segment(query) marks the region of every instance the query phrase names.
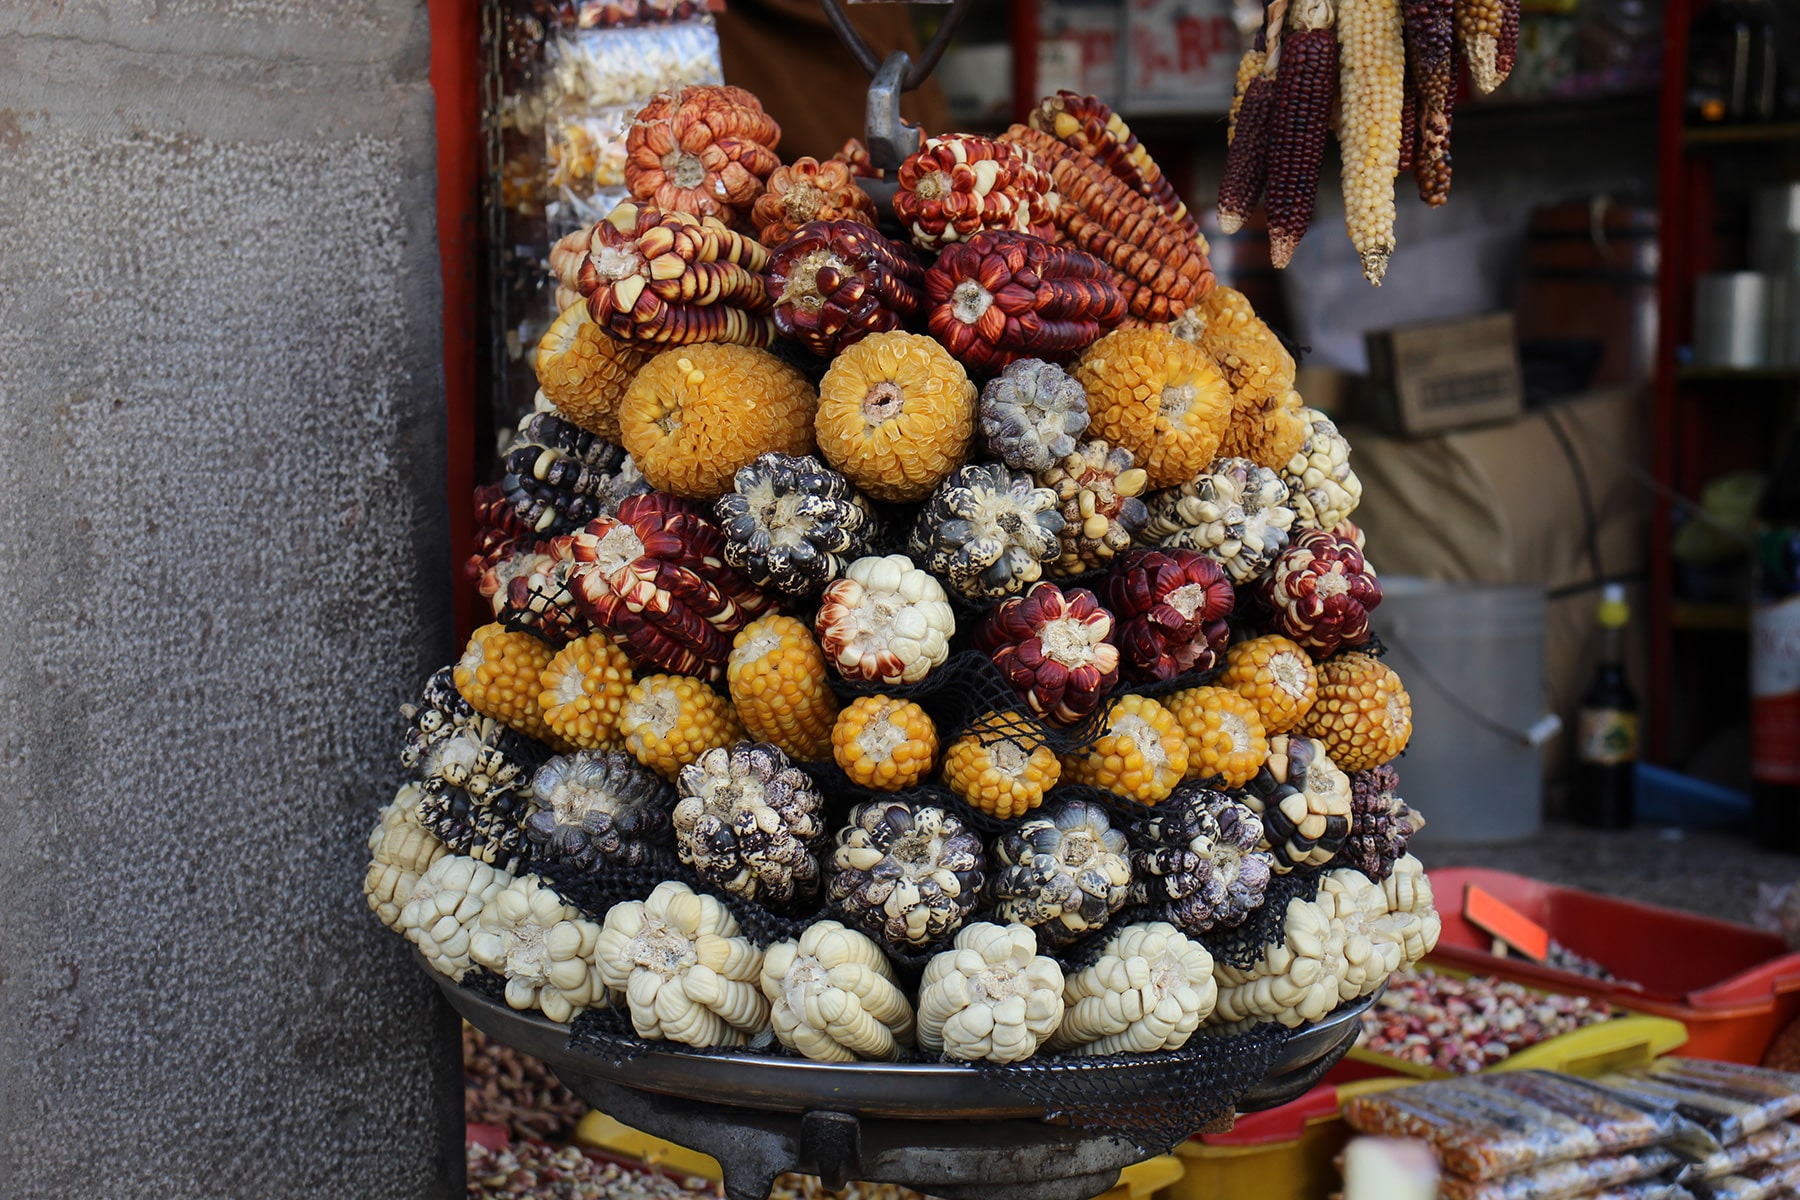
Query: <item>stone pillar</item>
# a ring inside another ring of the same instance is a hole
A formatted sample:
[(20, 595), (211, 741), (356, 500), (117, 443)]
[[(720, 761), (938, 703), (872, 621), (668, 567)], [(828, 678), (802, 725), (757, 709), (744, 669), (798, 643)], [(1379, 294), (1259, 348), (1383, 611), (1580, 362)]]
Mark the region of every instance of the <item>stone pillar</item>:
[(427, 9), (417, 0), (25, 0), (0, 6), (0, 629), (0, 1197), (417, 1199), (462, 1196), (456, 1028), (398, 939), (375, 923), (359, 895), (365, 836), (398, 781), (396, 705), (451, 653)]

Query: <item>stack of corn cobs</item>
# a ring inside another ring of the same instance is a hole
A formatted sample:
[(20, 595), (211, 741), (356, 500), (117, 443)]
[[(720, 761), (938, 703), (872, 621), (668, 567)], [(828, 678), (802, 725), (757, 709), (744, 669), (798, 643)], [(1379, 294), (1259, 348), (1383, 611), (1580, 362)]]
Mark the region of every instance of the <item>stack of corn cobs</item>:
[(1341, 150), (1342, 186), (1348, 231), (1369, 282), (1380, 285), (1395, 247), (1395, 180), (1410, 170), (1422, 201), (1435, 207), (1447, 202), (1451, 180), (1450, 134), (1461, 63), (1478, 93), (1489, 94), (1507, 79), (1517, 57), (1520, 0), (1265, 0), (1265, 24), (1239, 66), (1229, 125), (1230, 144), (1220, 189), (1219, 216), (1221, 229), (1233, 234), (1265, 203), (1273, 264), (1285, 268), (1311, 222), (1328, 131), (1335, 127)]
[[(466, 572), (493, 616), (405, 710), (407, 780), (370, 837), (369, 904), (441, 973), (503, 982), (506, 1001), (561, 1021), (606, 1005), (625, 1010), (638, 1037), (699, 1046), (781, 1044), (825, 1062), (921, 1056), (1006, 1063), (1034, 1055), (1174, 1051), (1200, 1029), (1268, 1021), (1295, 1027), (1372, 990), (1436, 939), (1428, 885), (1406, 842), (1422, 822), (1400, 796), (1393, 766), (1411, 734), (1410, 700), (1369, 631), (1381, 588), (1351, 517), (1361, 493), (1342, 435), (1294, 391), (1295, 362), (1240, 294), (1215, 286), (1195, 223), (1126, 125), (1093, 98), (1055, 96), (1002, 138), (930, 137), (900, 169), (890, 238), (858, 181), (866, 156), (778, 165), (776, 128), (746, 92), (706, 86), (657, 99), (632, 133), (631, 202), (555, 247), (551, 261), (568, 306), (536, 350), (541, 400), (503, 456), (503, 479), (477, 492), (477, 543)], [(1209, 945), (1241, 928), (1279, 893), (1269, 938), (1216, 968)]]

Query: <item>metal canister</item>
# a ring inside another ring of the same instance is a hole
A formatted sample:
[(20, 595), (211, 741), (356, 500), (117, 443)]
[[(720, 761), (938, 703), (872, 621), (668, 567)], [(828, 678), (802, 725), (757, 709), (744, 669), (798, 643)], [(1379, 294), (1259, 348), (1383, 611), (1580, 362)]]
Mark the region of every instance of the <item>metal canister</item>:
[(1769, 343), (1772, 275), (1748, 271), (1708, 273), (1696, 278), (1695, 289), (1693, 350), (1696, 364), (1706, 366), (1753, 369), (1770, 366)]

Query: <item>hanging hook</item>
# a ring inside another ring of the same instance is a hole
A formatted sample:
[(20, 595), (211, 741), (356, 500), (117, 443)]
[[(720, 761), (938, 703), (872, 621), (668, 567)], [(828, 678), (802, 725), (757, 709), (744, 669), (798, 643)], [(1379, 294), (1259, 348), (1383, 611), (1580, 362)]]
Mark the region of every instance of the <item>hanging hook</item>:
[[(928, 78), (941, 58), (955, 32), (965, 17), (974, 0), (954, 0), (932, 40), (916, 63), (910, 60), (897, 90), (902, 93), (915, 90)], [(852, 52), (867, 74), (876, 78), (892, 57), (885, 62), (876, 55), (853, 26), (841, 0), (819, 0), (828, 21), (839, 38)]]

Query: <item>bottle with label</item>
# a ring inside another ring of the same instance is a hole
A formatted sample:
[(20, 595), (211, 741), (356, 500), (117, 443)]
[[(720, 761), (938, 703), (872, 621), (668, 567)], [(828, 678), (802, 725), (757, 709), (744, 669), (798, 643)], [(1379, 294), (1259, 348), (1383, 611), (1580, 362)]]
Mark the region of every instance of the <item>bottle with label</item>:
[(1759, 842), (1788, 850), (1800, 850), (1800, 444), (1791, 438), (1781, 463), (1764, 490), (1757, 514), (1753, 559), (1750, 651), (1752, 762), (1755, 831)]
[(1582, 701), (1578, 723), (1577, 764), (1571, 808), (1572, 819), (1584, 826), (1607, 829), (1627, 829), (1633, 822), (1635, 773), (1638, 750), (1638, 703), (1623, 673), (1624, 636), (1630, 617), (1623, 584), (1606, 584), (1598, 612), (1602, 638), (1601, 653), (1593, 681)]

